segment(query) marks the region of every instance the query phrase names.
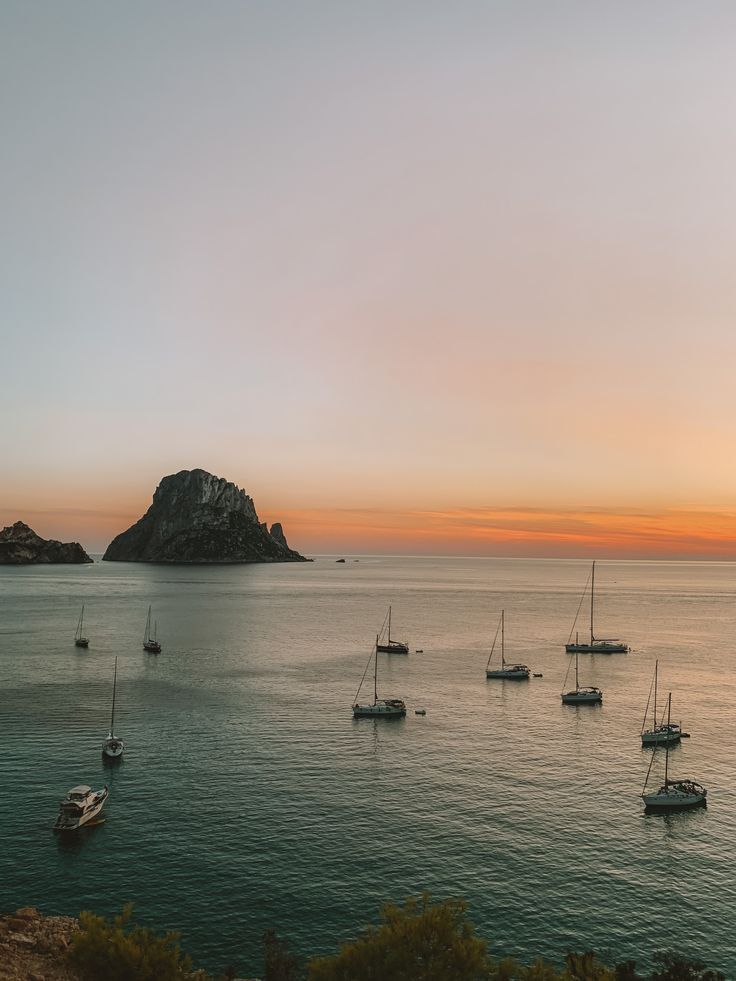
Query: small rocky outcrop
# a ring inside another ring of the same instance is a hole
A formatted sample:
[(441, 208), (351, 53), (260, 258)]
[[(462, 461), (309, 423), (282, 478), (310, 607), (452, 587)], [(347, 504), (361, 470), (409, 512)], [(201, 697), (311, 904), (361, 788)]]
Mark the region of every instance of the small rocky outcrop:
[(309, 561), (288, 546), (281, 524), (275, 523), (269, 530), (266, 524), (260, 522), (252, 499), (234, 484), (200, 469), (164, 476), (155, 492), (151, 506), (141, 519), (111, 542), (102, 559), (109, 561), (137, 561), (161, 563), (220, 563)]
[(33, 907), (25, 907), (11, 914), (0, 915), (0, 978), (27, 981), (73, 981), (79, 976), (66, 965), (64, 955), (79, 924), (75, 918), (60, 916), (44, 917)]
[(18, 521), (0, 530), (0, 564), (56, 564), (89, 563), (94, 562), (79, 543), (65, 543), (55, 540), (44, 540), (22, 521)]

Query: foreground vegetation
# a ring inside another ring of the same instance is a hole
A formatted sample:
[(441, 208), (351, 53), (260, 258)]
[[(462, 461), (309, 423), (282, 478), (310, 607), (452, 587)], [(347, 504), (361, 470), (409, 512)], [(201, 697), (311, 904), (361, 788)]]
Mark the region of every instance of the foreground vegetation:
[[(653, 969), (641, 975), (633, 961), (605, 965), (593, 952), (568, 953), (562, 968), (540, 958), (527, 965), (510, 958), (497, 960), (489, 956), (485, 941), (478, 937), (462, 900), (449, 899), (433, 903), (427, 895), (408, 899), (403, 906), (387, 904), (382, 908), (379, 925), (367, 928), (356, 940), (345, 943), (335, 955), (316, 957), (303, 966), (272, 930), (264, 936), (264, 981), (725, 981), (725, 976), (700, 962), (669, 952), (656, 952), (652, 954)], [(132, 906), (126, 906), (121, 914), (111, 921), (87, 912), (80, 915), (80, 930), (74, 937), (67, 957), (70, 967), (85, 981), (214, 981), (207, 973), (194, 970), (191, 959), (180, 950), (177, 933), (157, 934), (132, 922)], [(232, 967), (219, 975), (220, 979), (236, 978)]]

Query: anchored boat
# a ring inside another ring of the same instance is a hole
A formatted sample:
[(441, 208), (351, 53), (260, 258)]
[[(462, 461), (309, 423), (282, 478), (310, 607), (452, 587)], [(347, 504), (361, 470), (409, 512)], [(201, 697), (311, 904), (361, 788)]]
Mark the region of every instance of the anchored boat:
[(89, 645), (89, 640), (84, 635), (84, 604), (82, 607), (75, 635), (75, 646), (82, 648), (87, 648)]
[(102, 748), (102, 752), (105, 757), (112, 759), (117, 759), (122, 756), (124, 749), (124, 743), (122, 739), (114, 735), (115, 701), (116, 693), (117, 658), (116, 656), (115, 661), (114, 676), (113, 693), (110, 728), (108, 736), (103, 743)]
[[(592, 564), (591, 576), (589, 577), (590, 585), (590, 642), (579, 642), (577, 634), (574, 644), (570, 641), (565, 645), (567, 653), (627, 653), (630, 649), (628, 645), (616, 639), (597, 639), (594, 634), (594, 600), (595, 578), (595, 560)], [(581, 605), (587, 591), (587, 583), (581, 599)], [(577, 621), (577, 614), (572, 628), (574, 629)]]
[[(505, 662), (505, 611), (502, 610), (500, 620), (496, 632), (486, 667), (486, 677), (515, 680), (525, 680), (529, 678), (530, 674), (530, 670), (525, 664), (513, 664)], [(498, 637), (499, 631), (501, 636), (501, 667), (497, 669), (491, 669), (490, 666)]]
[(382, 643), (382, 634), (377, 640), (377, 651), (386, 653), (409, 654), (409, 647), (407, 643), (395, 640), (391, 638), (391, 621), (392, 609), (389, 605), (388, 618), (388, 627), (386, 640)]
[(89, 786), (81, 785), (71, 789), (60, 805), (59, 814), (54, 825), (54, 830), (64, 832), (77, 830), (92, 820), (102, 809), (109, 795), (109, 790), (106, 784), (101, 791), (93, 791)]
[(149, 605), (148, 613), (143, 641), (143, 649), (148, 652), (153, 653), (161, 653), (161, 645), (157, 640), (157, 621), (154, 621), (153, 635), (151, 635), (151, 621), (152, 607)]
[[(400, 699), (379, 699), (377, 694), (378, 640), (377, 636), (375, 645), (367, 664), (352, 706), (354, 718), (368, 717), (373, 718), (397, 718), (406, 716), (406, 706), (404, 701)], [(372, 659), (374, 662), (374, 697), (372, 703), (359, 703), (358, 698)]]
[[(669, 780), (669, 756), (670, 742), (665, 742), (665, 774), (664, 783), (657, 792), (647, 794), (646, 790), (649, 777), (656, 754), (656, 747), (650, 763), (641, 797), (647, 810), (658, 812), (680, 810), (706, 805), (707, 790), (700, 784), (690, 779)], [(667, 719), (669, 725), (671, 714), (671, 692), (668, 697)]]
[(568, 692), (564, 692), (564, 685), (567, 679), (567, 672), (563, 684), (563, 690), (561, 694), (561, 699), (563, 704), (598, 704), (602, 702), (602, 691), (596, 687), (580, 687), (579, 682), (579, 676), (578, 653), (576, 650), (575, 655), (575, 689)]
[[(674, 744), (680, 741), (682, 734), (681, 724), (664, 722), (664, 716), (658, 724), (657, 716), (658, 660), (656, 660), (653, 680), (645, 712), (641, 733), (642, 746)], [(652, 728), (646, 729), (649, 706), (653, 696)]]

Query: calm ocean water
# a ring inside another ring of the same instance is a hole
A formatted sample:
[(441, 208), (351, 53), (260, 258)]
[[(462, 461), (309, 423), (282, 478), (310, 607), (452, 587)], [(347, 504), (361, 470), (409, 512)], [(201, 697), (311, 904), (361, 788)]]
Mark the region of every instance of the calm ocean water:
[[(179, 930), (196, 962), (215, 970), (231, 963), (255, 973), (260, 967), (260, 934), (273, 926), (303, 955), (329, 951), (375, 917), (379, 903), (428, 889), (435, 897), (465, 896), (475, 922), (495, 953), (562, 956), (571, 947), (640, 958), (658, 947), (680, 947), (736, 977), (736, 881), (735, 675), (736, 565), (728, 563), (601, 562), (597, 569), (599, 634), (625, 638), (634, 648), (629, 655), (581, 657), (581, 682), (603, 688), (603, 707), (562, 707), (559, 696), (567, 665), (564, 647), (590, 566), (583, 561), (369, 558), (337, 565), (332, 556), (305, 566), (168, 567), (96, 562), (92, 567), (0, 568), (0, 910), (34, 903), (47, 913), (113, 912), (132, 900), (142, 923)], [(709, 789), (707, 811), (646, 817), (639, 799), (651, 752), (640, 747), (639, 732), (656, 657), (663, 690), (673, 690), (673, 714), (693, 736), (670, 753), (672, 775), (694, 777)], [(405, 697), (410, 712), (403, 722), (353, 721), (350, 709), (374, 636), (392, 602), (395, 635), (410, 642), (410, 656), (380, 655), (379, 694)], [(111, 786), (106, 823), (65, 842), (50, 831), (62, 795), (79, 782)], [(526, 683), (485, 681), (485, 663), (501, 607), (506, 609), (507, 654), (544, 674)], [(114, 655), (118, 655), (118, 732), (126, 741), (126, 757), (116, 769), (103, 766), (99, 747), (108, 729)], [(164, 652), (156, 658), (141, 651), (147, 604), (153, 604)], [(81, 603), (85, 602), (89, 650), (74, 648), (73, 635)]]

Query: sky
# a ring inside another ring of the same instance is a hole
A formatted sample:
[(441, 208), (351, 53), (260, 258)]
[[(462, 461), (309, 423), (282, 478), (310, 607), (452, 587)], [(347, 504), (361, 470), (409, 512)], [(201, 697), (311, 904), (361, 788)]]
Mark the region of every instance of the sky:
[(161, 476), (198, 466), (245, 487), (265, 520), (282, 520), (291, 545), (306, 552), (733, 558), (736, 554), (736, 276), (736, 58), (736, 7), (726, 2), (546, 0), (311, 2), (102, 2), (6, 0), (0, 7), (0, 268), (2, 380), (0, 387), (0, 525), (23, 519), (43, 535), (78, 540), (95, 552), (143, 513)]

